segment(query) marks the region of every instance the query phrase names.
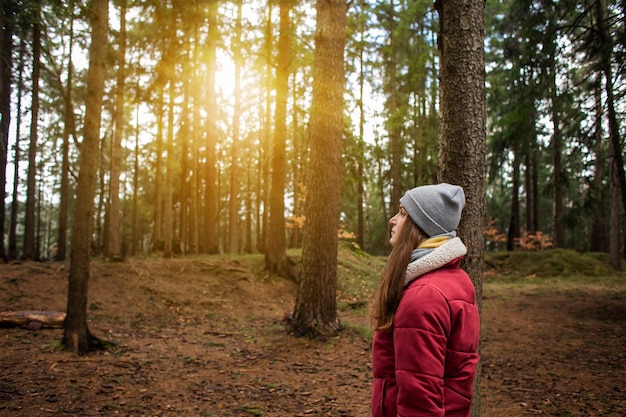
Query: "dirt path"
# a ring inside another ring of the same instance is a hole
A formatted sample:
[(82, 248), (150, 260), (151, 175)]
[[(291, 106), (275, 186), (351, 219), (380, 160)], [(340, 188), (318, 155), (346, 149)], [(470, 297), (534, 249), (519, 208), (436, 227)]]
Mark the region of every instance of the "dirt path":
[[(275, 416), (368, 416), (371, 373), (370, 342), (362, 336), (367, 323), (362, 311), (341, 311), (340, 316), (347, 329), (337, 337), (322, 342), (295, 338), (284, 333), (283, 318), (295, 298), (295, 284), (266, 277), (254, 263), (219, 258), (193, 261), (152, 261), (94, 265), (90, 288), (90, 329), (101, 337), (119, 342), (114, 349), (80, 358), (59, 349), (60, 330), (0, 329), (0, 416)], [(483, 370), (482, 389), (484, 416), (626, 416), (625, 394), (626, 296), (623, 290), (595, 289), (548, 290), (542, 287), (485, 285), (483, 319)], [(66, 273), (60, 264), (0, 265), (0, 310), (65, 310)]]

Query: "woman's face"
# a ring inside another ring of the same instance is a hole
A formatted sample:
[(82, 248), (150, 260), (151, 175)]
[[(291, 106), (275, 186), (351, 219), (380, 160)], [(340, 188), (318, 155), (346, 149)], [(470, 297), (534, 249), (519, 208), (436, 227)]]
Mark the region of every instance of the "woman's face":
[(389, 220), (390, 225), (392, 226), (391, 230), (391, 234), (389, 242), (390, 242), (391, 246), (395, 246), (397, 244), (401, 229), (405, 222), (408, 216), (408, 214), (403, 206), (401, 205), (398, 213)]

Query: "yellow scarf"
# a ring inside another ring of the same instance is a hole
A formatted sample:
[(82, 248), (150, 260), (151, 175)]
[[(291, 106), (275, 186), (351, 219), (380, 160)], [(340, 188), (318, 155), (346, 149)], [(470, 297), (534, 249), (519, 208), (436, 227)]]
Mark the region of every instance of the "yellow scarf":
[(450, 236), (436, 236), (427, 239), (421, 243), (418, 247), (418, 249), (425, 249), (436, 248), (440, 246), (451, 238)]

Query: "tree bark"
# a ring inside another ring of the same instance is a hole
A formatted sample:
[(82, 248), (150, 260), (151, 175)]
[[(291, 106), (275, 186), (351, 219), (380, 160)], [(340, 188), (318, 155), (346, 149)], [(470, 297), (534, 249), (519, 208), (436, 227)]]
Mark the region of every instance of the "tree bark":
[(55, 258), (58, 262), (65, 260), (67, 251), (67, 228), (69, 205), (69, 187), (70, 163), (69, 159), (70, 135), (74, 127), (74, 115), (72, 102), (73, 80), (73, 62), (72, 58), (74, 29), (74, 2), (70, 1), (68, 6), (70, 10), (70, 30), (66, 88), (65, 93), (65, 109), (63, 135), (62, 156), (61, 181), (61, 190), (59, 210), (59, 223), (57, 237), (57, 248)]
[(563, 144), (559, 106), (560, 101), (557, 92), (556, 69), (555, 56), (551, 55), (550, 73), (552, 82), (551, 87), (552, 120), (554, 128), (551, 141), (552, 150), (554, 175), (553, 180), (554, 195), (553, 206), (553, 240), (555, 247), (565, 247), (565, 229), (563, 221), (566, 179), (562, 160)]
[[(163, 220), (164, 224), (163, 231), (163, 258), (171, 258), (173, 255), (174, 221), (173, 206), (173, 187), (174, 165), (174, 111), (175, 81), (173, 73), (169, 81), (168, 108), (168, 125), (166, 149), (166, 153), (167, 157), (165, 161), (165, 193), (163, 215)], [(175, 42), (171, 40), (172, 44)]]
[[(182, 65), (182, 73), (186, 75), (182, 78), (183, 88), (183, 98), (180, 116), (179, 140), (180, 146), (180, 172), (179, 187), (178, 191), (180, 195), (179, 232), (179, 237), (182, 254), (187, 253), (188, 245), (189, 199), (189, 192), (190, 188), (189, 179), (189, 155), (190, 145), (189, 141), (190, 127), (190, 78), (187, 76), (190, 72), (190, 63), (186, 59)], [(189, 54), (189, 43), (188, 39), (190, 35), (187, 32), (182, 43), (182, 50)]]
[[(267, 17), (265, 22), (264, 35), (264, 43), (263, 52), (265, 56), (264, 81), (264, 97), (265, 101), (264, 105), (262, 118), (263, 122), (262, 131), (262, 141), (261, 154), (259, 162), (259, 190), (262, 202), (264, 208), (269, 207), (270, 183), (270, 177), (271, 139), (272, 135), (271, 128), (271, 117), (272, 99), (271, 94), (273, 78), (273, 58), (272, 53), (273, 49), (272, 22), (272, 11), (273, 1), (267, 0)], [(259, 220), (259, 250), (265, 254), (269, 224), (269, 210), (264, 209), (258, 216)]]
[(626, 177), (620, 138), (620, 128), (616, 113), (611, 62), (613, 43), (610, 35), (607, 30), (605, 21), (607, 14), (606, 0), (600, 0), (596, 2), (597, 12), (597, 27), (600, 38), (601, 58), (602, 71), (605, 79), (605, 89), (607, 97), (607, 108), (609, 127), (609, 173), (611, 218), (610, 237), (610, 266), (616, 270), (621, 270), (621, 258), (626, 256), (626, 246), (624, 254), (620, 254), (620, 216), (619, 212), (620, 198), (624, 213), (622, 219), (626, 224)]
[[(473, 281), (476, 291), (479, 310), (482, 310), (482, 288), (483, 284), (482, 269), (484, 250), (484, 224), (486, 181), (486, 129), (484, 23), (484, 2), (475, 0), (439, 0), (435, 4), (440, 20), (438, 41), (441, 63), (439, 155), (439, 181), (460, 185), (465, 189), (466, 202), (458, 232), (469, 250), (462, 265)], [(481, 416), (480, 381), (480, 364), (476, 376), (472, 406), (472, 416)]]
[(603, 195), (604, 166), (605, 153), (603, 143), (603, 130), (602, 126), (603, 112), (600, 74), (599, 76), (598, 83), (594, 90), (594, 96), (596, 113), (595, 118), (594, 147), (595, 156), (594, 171), (594, 186), (592, 198), (595, 211), (598, 215), (593, 216), (591, 234), (590, 236), (589, 249), (594, 252), (606, 252), (608, 248), (607, 242), (608, 240), (606, 230), (606, 217), (610, 218), (606, 213)]
[[(189, 253), (199, 254), (199, 249), (199, 190), (202, 184), (199, 169), (200, 164), (199, 149), (202, 132), (200, 126), (200, 122), (201, 92), (199, 88), (193, 88), (191, 95), (193, 102), (191, 129), (192, 147), (192, 160), (191, 165), (192, 176), (190, 184), (190, 224)], [(200, 85), (199, 70), (199, 64), (200, 62), (198, 53), (199, 37), (199, 23), (197, 18), (193, 19), (193, 39), (192, 82), (195, 86)], [(198, 4), (194, 2), (194, 15), (199, 16)]]
[(154, 203), (154, 218), (152, 244), (152, 250), (160, 246), (162, 242), (162, 236), (163, 224), (162, 220), (163, 206), (162, 195), (163, 183), (162, 179), (163, 165), (163, 137), (164, 113), (163, 109), (164, 103), (164, 89), (163, 84), (159, 84), (157, 91), (158, 97), (156, 103), (156, 109), (155, 114), (157, 119), (156, 149), (154, 187), (155, 192)]
[(24, 244), (22, 258), (33, 260), (38, 259), (38, 251), (36, 245), (36, 220), (35, 216), (37, 187), (36, 186), (37, 165), (36, 161), (37, 151), (39, 103), (40, 105), (39, 92), (41, 41), (41, 0), (36, 0), (34, 8), (33, 37), (33, 59), (32, 88), (31, 124), (30, 131), (30, 142), (28, 154), (27, 191), (24, 226)]
[(239, 180), (239, 167), (240, 163), (239, 146), (240, 139), (241, 95), (240, 79), (241, 71), (241, 45), (242, 23), (242, 0), (237, 0), (237, 14), (233, 44), (232, 43), (235, 68), (234, 84), (233, 134), (232, 138), (229, 197), (228, 234), (228, 252), (233, 253), (239, 252), (239, 211), (240, 199), (239, 191), (240, 187)]
[[(6, 186), (6, 173), (8, 157), (8, 142), (11, 114), (11, 93), (12, 71), (13, 35), (13, 14), (15, 10), (15, 1), (3, 0), (0, 15), (0, 107), (0, 178), (2, 202), (0, 205), (0, 259), (7, 259), (7, 253), (5, 247), (5, 223), (6, 211), (4, 201)], [(19, 134), (17, 139), (19, 142)]]
[(215, 79), (215, 74), (217, 66), (216, 50), (220, 37), (219, 29), (217, 25), (218, 1), (213, 1), (209, 3), (208, 18), (207, 60), (207, 77), (206, 81), (207, 113), (206, 129), (207, 133), (207, 143), (205, 152), (206, 158), (204, 174), (205, 179), (204, 208), (204, 236), (201, 244), (203, 253), (213, 254), (219, 252), (219, 244), (218, 203), (219, 199), (218, 184), (218, 172), (216, 158), (216, 147), (218, 142), (217, 131), (217, 107)]
[(394, 0), (390, 0), (388, 7), (388, 37), (389, 41), (388, 46), (388, 55), (386, 65), (386, 88), (388, 96), (388, 100), (387, 109), (389, 117), (387, 124), (391, 149), (391, 161), (390, 172), (391, 178), (390, 213), (396, 213), (399, 209), (399, 202), (402, 191), (402, 145), (401, 126), (402, 122), (399, 118), (400, 109), (399, 98), (398, 72), (396, 36), (395, 29), (396, 14)]
[(507, 239), (507, 251), (515, 251), (516, 240), (520, 238), (520, 210), (519, 197), (520, 175), (520, 166), (518, 155), (518, 151), (515, 151), (513, 164), (511, 200), (511, 209)]
[(133, 188), (132, 211), (132, 222), (131, 245), (131, 256), (135, 256), (139, 250), (139, 235), (138, 212), (139, 186), (139, 156), (140, 148), (139, 144), (140, 140), (139, 135), (139, 105), (137, 102), (136, 115), (136, 123), (137, 129), (135, 137), (134, 159), (133, 170)]
[[(20, 147), (20, 136), (22, 119), (21, 112), (17, 112), (15, 135), (16, 139), (15, 143), (13, 181), (13, 186), (11, 207), (10, 220), (8, 243), (8, 257), (11, 259), (18, 259), (17, 235), (19, 200), (19, 194), (18, 190), (19, 180), (19, 168), (21, 156)], [(19, 52), (18, 71), (17, 103), (17, 108), (21, 108), (22, 104), (23, 90), (23, 81), (24, 51), (26, 42), (23, 38), (20, 42)]]
[(167, 54), (165, 58), (168, 86), (168, 120), (166, 146), (165, 173), (164, 195), (163, 218), (163, 257), (168, 258), (172, 257), (174, 252), (173, 247), (174, 233), (174, 204), (173, 197), (174, 175), (175, 146), (174, 141), (174, 121), (176, 86), (175, 62), (178, 56), (177, 43), (177, 19), (175, 7), (178, 3), (173, 3), (169, 20), (169, 32)]
[(325, 336), (334, 334), (342, 328), (337, 315), (336, 300), (338, 235), (340, 204), (342, 142), (343, 134), (343, 96), (345, 79), (344, 58), (344, 49), (346, 38), (346, 23), (347, 5), (346, 0), (317, 0), (317, 21), (313, 67), (313, 93), (311, 113), (310, 164), (307, 185), (307, 199), (305, 207), (306, 224), (303, 244), (302, 265), (302, 274), (297, 294), (292, 326), (295, 333), (299, 335)]
[(276, 80), (276, 102), (274, 130), (271, 157), (271, 180), (269, 226), (268, 238), (266, 244), (265, 258), (266, 268), (271, 272), (286, 277), (295, 278), (295, 274), (292, 273), (286, 251), (285, 208), (284, 198), (285, 180), (287, 165), (286, 159), (287, 115), (288, 84), (290, 72), (291, 54), (291, 36), (290, 11), (294, 4), (292, 0), (280, 0), (280, 32), (278, 44), (278, 60)]
[(116, 100), (114, 118), (115, 128), (111, 143), (111, 161), (109, 191), (109, 204), (108, 211), (109, 221), (107, 225), (107, 241), (106, 256), (110, 259), (121, 259), (122, 253), (120, 239), (120, 221), (121, 217), (119, 192), (120, 194), (120, 178), (122, 167), (122, 148), (121, 143), (124, 132), (125, 98), (125, 78), (126, 26), (126, 0), (120, 0), (120, 24), (119, 41), (117, 58), (118, 62), (117, 75)]
[(67, 306), (63, 344), (66, 348), (80, 355), (87, 353), (95, 340), (89, 331), (87, 323), (87, 303), (93, 219), (94, 201), (98, 166), (102, 100), (103, 96), (105, 72), (105, 59), (107, 47), (108, 17), (108, 0), (92, 0), (90, 11), (92, 33), (89, 51), (89, 66), (87, 77), (86, 103), (83, 138), (79, 160), (79, 172), (77, 194), (72, 235)]

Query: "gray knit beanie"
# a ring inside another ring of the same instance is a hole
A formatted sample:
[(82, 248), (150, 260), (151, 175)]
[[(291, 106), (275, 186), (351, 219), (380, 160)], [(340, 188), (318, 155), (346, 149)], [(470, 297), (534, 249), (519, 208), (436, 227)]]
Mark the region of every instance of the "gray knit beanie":
[(429, 236), (452, 232), (457, 228), (460, 221), (461, 213), (465, 204), (465, 197), (463, 189), (458, 186), (445, 183), (433, 185), (420, 186), (407, 191), (401, 199), (399, 200), (411, 218), (418, 226), (422, 230)]

